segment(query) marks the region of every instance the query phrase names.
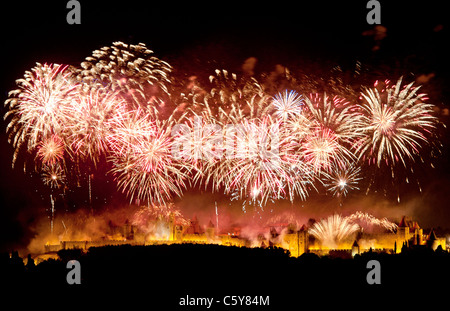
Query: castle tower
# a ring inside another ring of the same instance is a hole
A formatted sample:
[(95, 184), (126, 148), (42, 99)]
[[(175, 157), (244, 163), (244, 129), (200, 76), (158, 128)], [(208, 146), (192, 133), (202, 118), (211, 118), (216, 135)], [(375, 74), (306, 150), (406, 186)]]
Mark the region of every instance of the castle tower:
[(431, 229), (430, 234), (428, 236), (426, 243), (427, 247), (431, 248), (434, 252), (438, 246), (439, 245), (438, 240), (435, 234), (433, 229)]
[(305, 253), (309, 252), (309, 236), (305, 224), (297, 231), (292, 229), (287, 232), (283, 237), (283, 241), (284, 247), (288, 249), (290, 253), (290, 255), (294, 257), (298, 257)]
[(169, 230), (169, 241), (174, 241), (176, 236), (176, 231), (174, 217), (172, 213), (171, 214), (169, 218), (169, 224), (168, 222)]
[(416, 245), (422, 245), (423, 243), (423, 231), (419, 226), (417, 222), (414, 222), (413, 231), (414, 229), (414, 237), (413, 244)]
[(185, 233), (190, 234), (202, 234), (204, 233), (202, 228), (200, 226), (198, 221), (197, 216), (194, 216), (192, 220), (190, 222), (190, 226), (187, 228)]
[(274, 228), (276, 227), (271, 227), (270, 230), (270, 236), (273, 240), (274, 239), (279, 235), (276, 229)]
[(174, 240), (177, 241), (181, 242), (183, 239), (183, 226), (179, 224), (178, 224), (174, 226)]
[(397, 252), (399, 252), (399, 250), (398, 246), (408, 242), (409, 238), (410, 238), (409, 229), (406, 222), (405, 216), (403, 216), (402, 219), (399, 224), (397, 230), (396, 244), (397, 246)]
[(130, 223), (128, 219), (126, 219), (123, 229), (123, 235), (125, 239), (129, 240), (133, 240), (134, 238), (134, 231), (133, 227)]
[(354, 257), (357, 253), (359, 256), (360, 252), (360, 248), (359, 245), (356, 240), (355, 240), (352, 246), (352, 251), (351, 249), (352, 257)]
[(298, 256), (300, 256), (304, 253), (307, 253), (309, 250), (309, 245), (308, 241), (309, 239), (309, 235), (307, 230), (305, 226), (303, 225), (299, 231), (297, 232), (298, 238)]
[(206, 229), (206, 236), (209, 242), (214, 241), (216, 237), (215, 234), (215, 227), (211, 220), (210, 220), (208, 225)]
[(264, 240), (262, 240), (260, 246), (260, 248), (266, 248), (267, 247), (265, 243), (264, 244)]

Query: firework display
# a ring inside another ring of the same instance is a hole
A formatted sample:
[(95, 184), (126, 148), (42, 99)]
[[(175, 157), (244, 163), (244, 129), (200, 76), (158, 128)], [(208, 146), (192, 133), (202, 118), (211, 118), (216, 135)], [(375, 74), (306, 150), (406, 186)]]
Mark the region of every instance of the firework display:
[(368, 225), (373, 226), (380, 226), (391, 232), (395, 232), (398, 226), (395, 224), (391, 222), (386, 218), (379, 219), (370, 214), (361, 212), (362, 211), (357, 211), (357, 212), (348, 216), (347, 215), (347, 219), (351, 221), (356, 223), (360, 223), (360, 226), (363, 227)]
[(42, 168), (42, 179), (45, 185), (47, 185), (51, 187), (52, 188), (58, 188), (64, 183), (65, 175), (63, 170), (59, 164), (47, 165), (43, 164), (45, 165)]
[(414, 159), (414, 155), (418, 155), (420, 151), (420, 144), (426, 141), (426, 134), (435, 127), (435, 121), (432, 116), (433, 106), (424, 102), (426, 96), (423, 94), (417, 94), (419, 87), (413, 87), (413, 82), (403, 87), (401, 78), (395, 85), (391, 86), (389, 81), (386, 82), (386, 87), (379, 91), (376, 87), (372, 89), (367, 89), (360, 94), (364, 99), (362, 106), (364, 110), (363, 120), (364, 124), (363, 129), (366, 133), (365, 137), (361, 139), (356, 150), (360, 157), (379, 166), (383, 160), (388, 164), (394, 165), (400, 163), (406, 166), (407, 159)]
[[(8, 109), (5, 116), (9, 141), (15, 149), (13, 166), (22, 151), (35, 156), (33, 163), (46, 185), (57, 188), (74, 174), (79, 174), (83, 170), (79, 163), (108, 164), (119, 189), (126, 193), (131, 202), (150, 206), (165, 204), (182, 195), (184, 189), (198, 187), (222, 193), (235, 199), (255, 201), (262, 207), (270, 200), (306, 200), (311, 192), (319, 191), (322, 186), (335, 196), (343, 197), (362, 188), (366, 175), (366, 166), (388, 167), (391, 171), (412, 170), (406, 165), (425, 158), (420, 152), (432, 144), (439, 121), (433, 113), (434, 107), (413, 83), (405, 84), (401, 78), (396, 82), (375, 83), (373, 87), (364, 86), (358, 97), (355, 90), (335, 88), (335, 94), (317, 92), (298, 82), (288, 89), (275, 89), (253, 77), (240, 77), (225, 70), (217, 70), (209, 79), (210, 85), (195, 84), (181, 89), (172, 83), (172, 66), (157, 58), (144, 44), (130, 45), (116, 41), (112, 46), (98, 49), (77, 68), (54, 64), (38, 64), (17, 81), (18, 89), (10, 92), (5, 104)], [(324, 224), (313, 232), (326, 232)], [(342, 219), (327, 220), (333, 226)], [(346, 231), (354, 231), (351, 225)]]
[(366, 229), (373, 232), (373, 227), (379, 227), (388, 232), (395, 232), (398, 227), (395, 223), (390, 222), (386, 217), (381, 219), (369, 214), (358, 211), (346, 217), (336, 214), (332, 215), (317, 222), (312, 225), (308, 232), (321, 242), (322, 247), (335, 248), (349, 239), (353, 242), (355, 233), (359, 231), (363, 231)]
[(342, 169), (336, 170), (329, 174), (325, 178), (325, 184), (328, 191), (332, 192), (334, 196), (346, 196), (349, 190), (358, 190), (358, 183), (361, 179), (360, 174), (361, 168), (357, 166), (350, 165)]
[(5, 103), (9, 109), (4, 118), (10, 118), (7, 130), (9, 134), (9, 142), (13, 145), (16, 150), (13, 157), (13, 167), (19, 152), (23, 146), (28, 152), (32, 152), (39, 144), (55, 135), (61, 135), (69, 115), (69, 109), (72, 105), (72, 101), (78, 94), (78, 88), (66, 66), (41, 64), (37, 63), (35, 67), (30, 71), (25, 72), (24, 78), (16, 81), (19, 89), (11, 91)]
[(432, 308), (448, 289), (444, 280), (450, 280), (450, 61), (445, 48), (449, 36), (448, 13), (442, 1), (406, 4), (399, 1), (308, 1), (295, 6), (291, 3), (229, 2), (220, 3), (151, 1), (116, 3), (95, 1), (66, 0), (58, 5), (50, 1), (8, 1), (4, 6), (3, 44), (2, 155), (0, 270), (9, 305), (45, 305), (90, 304), (93, 296), (101, 309), (122, 300), (126, 306), (138, 305), (142, 296), (150, 308), (165, 306), (169, 309), (242, 309), (246, 306), (278, 310), (296, 310), (313, 303), (323, 309), (328, 303), (360, 306), (383, 301), (384, 292), (395, 294), (398, 301), (416, 303), (418, 297)]
[(347, 218), (340, 215), (335, 214), (328, 217), (314, 224), (312, 228), (309, 229), (309, 233), (321, 241), (323, 245), (325, 245), (331, 248), (336, 248), (339, 243), (340, 243), (357, 231), (360, 227), (356, 224), (352, 222)]
[(140, 136), (134, 137), (137, 141), (132, 150), (128, 150), (124, 156), (112, 157), (114, 167), (112, 171), (117, 176), (118, 182), (118, 187), (127, 192), (131, 199), (136, 198), (138, 202), (159, 203), (163, 203), (167, 200), (171, 199), (173, 194), (181, 196), (187, 175), (184, 171), (185, 168), (190, 169), (183, 164), (173, 161), (170, 155), (171, 140), (166, 129), (162, 129), (152, 136)]
[(171, 66), (165, 62), (153, 56), (153, 51), (149, 50), (145, 45), (141, 43), (137, 45), (128, 45), (121, 42), (114, 42), (111, 47), (104, 47), (99, 50), (93, 51), (92, 56), (87, 57), (85, 61), (81, 63), (81, 68), (75, 70), (76, 77), (80, 81), (84, 87), (107, 88), (113, 91), (117, 91), (119, 96), (123, 98), (130, 107), (137, 107), (142, 106), (154, 108), (157, 103), (160, 103), (160, 97), (168, 92), (167, 87), (170, 83), (169, 74), (171, 70)]

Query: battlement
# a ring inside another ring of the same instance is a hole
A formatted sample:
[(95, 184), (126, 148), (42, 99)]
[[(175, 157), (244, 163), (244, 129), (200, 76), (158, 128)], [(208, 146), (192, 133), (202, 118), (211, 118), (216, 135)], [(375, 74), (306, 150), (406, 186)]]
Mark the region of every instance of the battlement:
[(266, 227), (267, 234), (260, 234), (257, 240), (253, 241), (239, 235), (239, 232), (217, 234), (211, 222), (207, 228), (203, 229), (195, 218), (189, 225), (185, 226), (175, 224), (171, 221), (165, 224), (165, 234), (148, 236), (140, 232), (133, 226), (126, 223), (124, 229), (119, 227), (114, 229), (114, 233), (123, 232), (122, 239), (106, 239), (91, 241), (61, 241), (55, 244), (45, 244), (45, 253), (55, 252), (64, 249), (78, 249), (87, 250), (91, 247), (98, 247), (112, 245), (148, 245), (182, 243), (215, 244), (228, 246), (249, 247), (264, 247), (271, 246), (283, 248), (290, 252), (291, 256), (298, 257), (305, 253), (311, 252), (320, 255), (327, 255), (345, 258), (369, 251), (396, 253), (401, 252), (403, 247), (408, 247), (421, 245), (436, 250), (439, 245), (446, 250), (446, 239), (437, 237), (432, 229), (428, 235), (424, 235), (422, 229), (415, 223), (407, 223), (404, 218), (395, 232), (371, 233), (360, 232), (354, 238), (354, 242), (348, 241), (332, 249), (323, 247), (316, 241), (311, 244), (311, 239), (307, 229), (303, 226), (300, 230), (292, 230), (292, 226), (288, 224), (284, 227)]

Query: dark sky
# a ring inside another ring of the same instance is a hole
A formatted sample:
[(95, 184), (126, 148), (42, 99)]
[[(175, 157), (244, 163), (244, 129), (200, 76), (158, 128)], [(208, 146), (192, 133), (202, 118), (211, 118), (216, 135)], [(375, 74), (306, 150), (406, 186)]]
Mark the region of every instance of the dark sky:
[[(7, 92), (15, 87), (14, 81), (37, 62), (60, 63), (77, 65), (94, 50), (118, 40), (130, 43), (143, 42), (161, 58), (182, 65), (184, 70), (195, 70), (195, 66), (212, 64), (238, 68), (247, 57), (256, 56), (262, 65), (267, 64), (268, 68), (278, 63), (288, 64), (303, 59), (343, 65), (352, 64), (357, 60), (395, 69), (395, 63), (403, 68), (407, 64), (419, 74), (432, 72), (436, 74), (436, 83), (438, 91), (434, 100), (440, 103), (449, 101), (449, 65), (447, 47), (449, 26), (445, 1), (380, 1), (382, 23), (388, 30), (388, 35), (376, 55), (370, 50), (374, 43), (361, 33), (374, 27), (366, 23), (366, 1), (257, 1), (209, 2), (201, 3), (190, 1), (93, 1), (81, 0), (81, 25), (67, 25), (66, 18), (68, 11), (65, 0), (53, 1), (14, 1), (2, 4), (0, 23), (3, 60), (0, 75), (0, 87), (3, 102), (7, 97)], [(27, 211), (42, 204), (41, 197), (36, 194), (34, 180), (24, 174), (21, 166), (11, 169), (12, 147), (6, 143), (5, 122), (2, 122), (0, 140), (0, 216), (1, 222), (0, 229), (1, 251), (27, 238), (27, 224), (34, 221), (27, 216)], [(447, 188), (450, 180), (446, 160), (441, 160), (441, 169), (429, 183), (431, 188), (426, 190), (439, 218), (450, 227), (450, 213), (443, 202), (450, 200)], [(417, 214), (424, 218), (428, 213), (423, 209)]]

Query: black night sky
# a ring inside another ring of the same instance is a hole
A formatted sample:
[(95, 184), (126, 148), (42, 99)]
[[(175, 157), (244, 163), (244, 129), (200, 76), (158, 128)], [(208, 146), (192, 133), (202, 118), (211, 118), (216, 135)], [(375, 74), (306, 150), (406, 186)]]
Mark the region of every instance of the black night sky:
[[(340, 65), (344, 71), (352, 72), (357, 61), (370, 67), (376, 77), (420, 76), (434, 73), (434, 77), (424, 87), (432, 102), (442, 108), (448, 107), (450, 100), (450, 60), (448, 53), (449, 18), (443, 1), (393, 1), (381, 0), (381, 24), (387, 28), (387, 36), (380, 43), (380, 49), (373, 52), (373, 36), (362, 34), (374, 28), (366, 23), (366, 1), (257, 1), (198, 2), (186, 1), (93, 1), (81, 0), (81, 25), (68, 25), (66, 21), (66, 0), (29, 2), (15, 1), (3, 3), (1, 12), (2, 56), (0, 87), (3, 103), (9, 91), (15, 88), (15, 80), (19, 78), (36, 63), (59, 63), (77, 66), (94, 50), (118, 41), (135, 44), (143, 42), (160, 58), (167, 61), (182, 75), (209, 75), (217, 67), (238, 73), (245, 59), (252, 56), (258, 58), (257, 73), (270, 72), (276, 65), (327, 68)], [(27, 243), (29, 236), (28, 227), (43, 210), (44, 203), (35, 179), (23, 173), (21, 161), (13, 170), (11, 164), (13, 149), (7, 142), (5, 131), (6, 124), (2, 119), (0, 135), (0, 250), (7, 250)], [(417, 207), (413, 213), (425, 227), (450, 228), (450, 193), (449, 136), (444, 132), (442, 155), (436, 163), (436, 169), (422, 177), (424, 208)], [(442, 115), (442, 121), (448, 124), (448, 116)], [(2, 104), (1, 115), (5, 112)]]

